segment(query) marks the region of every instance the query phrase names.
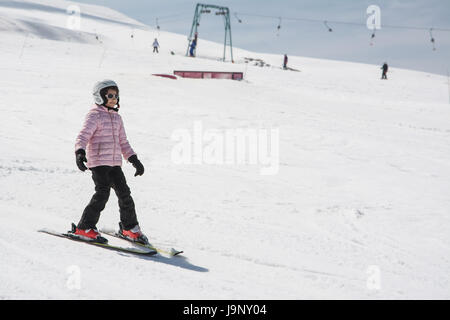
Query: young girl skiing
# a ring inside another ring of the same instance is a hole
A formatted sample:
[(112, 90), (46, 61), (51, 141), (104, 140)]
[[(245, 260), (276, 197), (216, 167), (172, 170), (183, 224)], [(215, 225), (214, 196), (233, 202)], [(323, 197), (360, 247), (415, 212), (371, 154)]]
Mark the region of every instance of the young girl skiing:
[[(93, 89), (93, 94), (95, 103), (87, 115), (82, 129), (77, 137), (75, 147), (76, 163), (81, 172), (90, 169), (95, 186), (95, 192), (85, 209), (77, 226), (73, 225), (72, 234), (84, 240), (106, 243), (107, 239), (101, 236), (96, 227), (101, 212), (104, 208), (109, 198), (111, 188), (113, 188), (118, 198), (120, 215), (119, 232), (121, 236), (132, 241), (147, 243), (147, 239), (140, 229), (137, 219), (134, 202), (130, 194), (130, 189), (127, 184), (124, 174), (121, 168), (122, 162), (122, 154), (136, 169), (135, 176), (144, 174), (144, 167), (131, 147), (127, 139), (122, 119), (118, 112), (120, 107), (119, 102), (119, 88), (113, 80), (105, 80), (96, 83)], [(87, 161), (87, 167), (83, 163)]]

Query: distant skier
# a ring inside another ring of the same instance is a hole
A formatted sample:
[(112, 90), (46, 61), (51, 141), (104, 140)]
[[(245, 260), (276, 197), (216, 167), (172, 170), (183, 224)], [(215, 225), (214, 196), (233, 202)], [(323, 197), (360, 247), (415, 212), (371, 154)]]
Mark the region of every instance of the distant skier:
[[(136, 169), (135, 176), (144, 174), (144, 167), (128, 142), (122, 118), (118, 113), (120, 107), (119, 102), (119, 88), (113, 80), (105, 80), (96, 83), (93, 89), (95, 103), (87, 115), (82, 128), (77, 137), (75, 147), (76, 163), (81, 172), (90, 169), (95, 186), (95, 192), (85, 209), (74, 233), (84, 240), (103, 242), (108, 241), (101, 236), (96, 227), (101, 212), (109, 199), (111, 186), (117, 195), (120, 211), (120, 234), (130, 240), (146, 243), (147, 239), (140, 229), (137, 219), (134, 202), (130, 194), (130, 190), (121, 167), (122, 163), (122, 154)], [(87, 161), (87, 168), (83, 163)]]
[(189, 54), (191, 57), (195, 57), (195, 52), (197, 44), (198, 38), (198, 32), (195, 32), (194, 37), (195, 38), (191, 41), (190, 46)]
[(153, 44), (153, 52), (154, 54), (156, 50), (156, 53), (159, 53), (158, 48), (159, 48), (159, 44), (157, 38), (155, 38)]
[(386, 76), (388, 69), (388, 64), (385, 62), (381, 68), (383, 70), (382, 73), (382, 78), (380, 79), (387, 79), (387, 74)]
[(197, 43), (197, 39), (195, 39), (191, 42), (190, 49), (189, 53), (191, 57), (194, 57), (195, 55), (195, 51)]
[(283, 70), (284, 69), (286, 70), (287, 68), (288, 58), (287, 54), (284, 54), (283, 66)]

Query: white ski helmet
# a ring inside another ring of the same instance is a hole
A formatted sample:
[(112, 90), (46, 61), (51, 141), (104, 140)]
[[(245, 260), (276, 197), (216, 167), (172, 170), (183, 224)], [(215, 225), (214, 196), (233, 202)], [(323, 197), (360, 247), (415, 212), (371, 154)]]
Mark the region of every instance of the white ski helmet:
[(115, 89), (119, 90), (117, 85), (115, 81), (111, 80), (104, 80), (96, 83), (93, 88), (93, 94), (95, 103), (99, 105), (106, 103), (105, 99), (102, 95), (100, 90), (111, 87), (115, 87)]

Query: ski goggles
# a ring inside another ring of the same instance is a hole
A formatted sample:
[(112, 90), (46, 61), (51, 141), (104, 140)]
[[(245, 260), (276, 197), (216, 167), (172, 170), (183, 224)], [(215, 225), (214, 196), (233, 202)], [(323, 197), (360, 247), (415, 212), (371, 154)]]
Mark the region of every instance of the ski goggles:
[(108, 94), (105, 96), (109, 99), (114, 99), (112, 98), (118, 99), (119, 97), (119, 95), (117, 94)]

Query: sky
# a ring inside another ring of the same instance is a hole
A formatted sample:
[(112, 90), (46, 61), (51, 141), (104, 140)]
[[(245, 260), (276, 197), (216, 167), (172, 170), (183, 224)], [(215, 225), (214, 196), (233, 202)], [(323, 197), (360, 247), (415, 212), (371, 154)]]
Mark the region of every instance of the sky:
[[(205, 4), (211, 4), (229, 7), (231, 14), (232, 46), (257, 52), (292, 55), (376, 64), (382, 65), (385, 61), (392, 67), (404, 68), (446, 75), (450, 69), (450, 0), (386, 0), (380, 1), (352, 0), (215, 0), (199, 2)], [(195, 7), (198, 2), (189, 0), (168, 0), (164, 1), (146, 0), (78, 0), (77, 2), (103, 5), (121, 12), (152, 27), (160, 26), (161, 30), (188, 35), (193, 21)], [(198, 38), (223, 43), (224, 39), (224, 26), (222, 17), (212, 14), (202, 14)], [(367, 14), (367, 8), (373, 4), (380, 8), (380, 28), (375, 30), (375, 37), (371, 38), (373, 31), (366, 26), (371, 14)], [(333, 31), (329, 32), (323, 21), (328, 21), (328, 25)], [(397, 26), (413, 27), (413, 29), (397, 28)], [(432, 37), (435, 41), (433, 49)]]

